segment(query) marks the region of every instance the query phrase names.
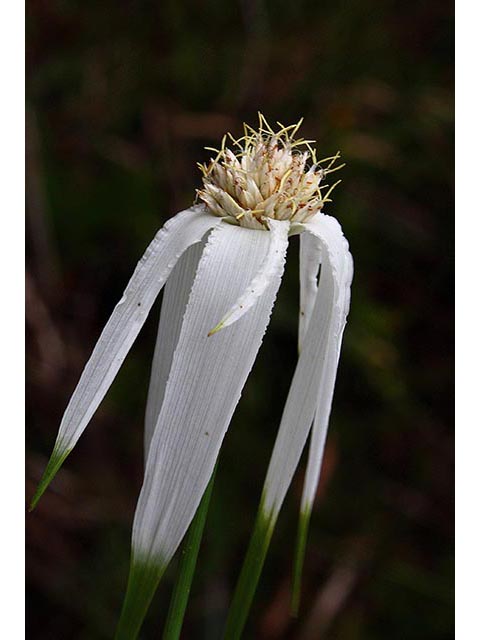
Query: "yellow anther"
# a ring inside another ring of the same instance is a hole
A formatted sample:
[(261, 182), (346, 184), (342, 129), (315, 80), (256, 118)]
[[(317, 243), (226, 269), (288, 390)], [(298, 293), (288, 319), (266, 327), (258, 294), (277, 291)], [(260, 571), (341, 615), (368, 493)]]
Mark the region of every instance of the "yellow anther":
[[(245, 123), (244, 122), (245, 136), (245, 137), (249, 137), (255, 139), (257, 136), (258, 138), (258, 133), (254, 128), (249, 125)], [(248, 136), (248, 130), (250, 130), (252, 134), (251, 136)]]
[(342, 180), (339, 180), (333, 184), (323, 198), (322, 198), (324, 202), (331, 201), (329, 200), (328, 199), (329, 195), (331, 194), (336, 187), (336, 186), (342, 182)]
[(293, 138), (299, 129), (303, 122), (304, 118), (302, 116), (296, 125), (295, 125), (291, 134), (292, 139)]
[(323, 158), (318, 161), (320, 163), (326, 162), (331, 160), (335, 161), (340, 156), (340, 152), (336, 152), (338, 153), (334, 156), (327, 157)]
[(294, 142), (290, 143), (290, 147), (294, 148), (298, 146), (304, 145), (306, 146), (316, 142), (315, 140), (311, 140), (299, 139)]
[(259, 124), (259, 128), (262, 129), (262, 123), (266, 126), (266, 131), (273, 135), (274, 135), (274, 131), (273, 130), (262, 113), (258, 111)]
[(282, 190), (284, 186), (285, 182), (292, 172), (292, 169), (289, 169), (283, 176), (281, 179), (277, 190), (278, 192)]
[(205, 165), (201, 163), (197, 163), (197, 166), (204, 176), (208, 175), (207, 174), (207, 169)]
[(291, 220), (292, 220), (297, 210), (297, 204), (293, 198), (291, 201), (293, 205), (292, 210), (292, 212), (289, 218)]
[[(324, 174), (328, 174), (336, 171), (341, 169), (345, 167), (346, 165), (345, 163), (341, 163), (343, 164), (337, 166), (333, 168), (327, 168), (323, 170)], [(331, 166), (330, 164), (329, 166)]]
[(246, 140), (246, 136), (243, 136), (237, 139), (229, 132), (228, 131), (228, 136), (232, 142), (234, 144), (239, 147), (242, 151), (243, 153), (243, 147), (241, 143), (242, 141)]
[(310, 153), (312, 159), (312, 163), (315, 165), (319, 163), (318, 162), (316, 156), (316, 151), (307, 141), (306, 146), (307, 148)]
[(340, 152), (338, 150), (336, 154), (336, 155), (331, 158), (331, 161), (324, 171), (328, 171), (333, 165), (335, 162), (340, 156)]

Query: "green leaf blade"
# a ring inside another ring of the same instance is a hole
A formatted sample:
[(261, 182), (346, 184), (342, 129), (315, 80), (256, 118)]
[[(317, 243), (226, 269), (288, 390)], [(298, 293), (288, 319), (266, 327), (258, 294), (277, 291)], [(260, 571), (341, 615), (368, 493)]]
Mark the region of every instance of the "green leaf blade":
[(299, 609), (301, 594), (301, 587), (306, 545), (311, 514), (311, 508), (308, 508), (300, 512), (295, 550), (293, 576), (291, 604), (291, 610), (292, 616), (297, 617)]
[(214, 480), (216, 470), (215, 469), (190, 527), (186, 542), (185, 547), (182, 551), (178, 577), (172, 597), (163, 636), (163, 640), (177, 640), (180, 636), (195, 569), (197, 563), (198, 555), (209, 506)]
[(254, 529), (240, 575), (236, 587), (232, 603), (228, 614), (224, 636), (225, 640), (239, 640), (243, 631), (251, 606), (269, 546), (275, 523), (275, 519), (264, 511), (261, 504), (257, 517)]

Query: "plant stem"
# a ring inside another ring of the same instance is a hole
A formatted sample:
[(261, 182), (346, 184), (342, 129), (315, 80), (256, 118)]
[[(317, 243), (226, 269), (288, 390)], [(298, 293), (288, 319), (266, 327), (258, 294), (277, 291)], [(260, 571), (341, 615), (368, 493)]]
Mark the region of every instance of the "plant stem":
[(172, 597), (163, 636), (163, 640), (178, 640), (182, 627), (186, 608), (197, 560), (212, 491), (216, 470), (215, 468), (190, 527), (186, 541), (181, 553), (181, 557), (179, 569), (179, 573)]

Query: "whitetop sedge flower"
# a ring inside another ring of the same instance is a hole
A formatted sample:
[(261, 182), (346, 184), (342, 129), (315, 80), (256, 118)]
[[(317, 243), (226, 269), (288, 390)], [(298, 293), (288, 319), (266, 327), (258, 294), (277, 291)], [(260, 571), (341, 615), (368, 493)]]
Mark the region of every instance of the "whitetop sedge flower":
[[(227, 135), (210, 163), (201, 166), (204, 187), (197, 192), (200, 203), (172, 217), (158, 233), (143, 256), (96, 345), (65, 412), (50, 461), (33, 500), (34, 506), (87, 426), (116, 375), (161, 289), (165, 286), (148, 396), (145, 423), (145, 474), (133, 524), (131, 573), (117, 638), (135, 638), (162, 573), (178, 547), (196, 511), (216, 463), (221, 444), (262, 341), (282, 277), (289, 237), (300, 233), (300, 270), (299, 357), (266, 478), (251, 552), (242, 579), (252, 581), (251, 561), (255, 557), (257, 578), (281, 506), (311, 429), (311, 441), (301, 508), (303, 524), (307, 522), (317, 487), (342, 338), (348, 311), (353, 265), (339, 222), (321, 211), (333, 187), (321, 184), (338, 156), (318, 162), (309, 141), (294, 138), (302, 122), (274, 131), (261, 115), (258, 131), (245, 125), (245, 135), (237, 140), (230, 136), (231, 148), (227, 148)], [(248, 603), (254, 592), (241, 579), (225, 636), (238, 638)], [(301, 526), (300, 547), (304, 546), (305, 526)]]

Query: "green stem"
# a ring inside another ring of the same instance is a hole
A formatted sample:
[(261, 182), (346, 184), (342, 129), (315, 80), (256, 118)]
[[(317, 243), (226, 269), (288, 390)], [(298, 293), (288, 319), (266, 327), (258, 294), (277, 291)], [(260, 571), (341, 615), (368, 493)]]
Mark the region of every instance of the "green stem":
[(253, 533), (236, 588), (227, 619), (224, 636), (225, 640), (236, 640), (240, 638), (247, 619), (269, 546), (275, 523), (274, 519), (265, 513), (261, 505), (257, 517)]
[(294, 563), (292, 593), (291, 604), (291, 610), (292, 616), (296, 617), (298, 615), (301, 593), (301, 585), (305, 554), (306, 544), (311, 513), (311, 507), (304, 510), (306, 511), (301, 511), (300, 514), (297, 535)]
[(187, 604), (197, 560), (212, 491), (216, 470), (215, 468), (193, 520), (190, 526), (187, 539), (182, 552), (179, 569), (179, 573), (172, 598), (163, 635), (163, 640), (177, 640), (180, 636)]

